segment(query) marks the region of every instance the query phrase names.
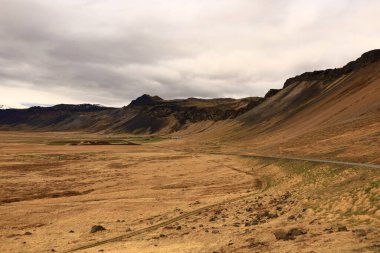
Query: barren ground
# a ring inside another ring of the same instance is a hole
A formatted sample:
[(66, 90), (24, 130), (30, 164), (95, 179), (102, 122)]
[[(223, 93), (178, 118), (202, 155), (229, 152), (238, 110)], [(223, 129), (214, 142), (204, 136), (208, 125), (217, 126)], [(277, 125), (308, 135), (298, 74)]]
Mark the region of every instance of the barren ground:
[[(295, 161), (249, 158), (236, 155), (218, 154), (218, 146), (210, 151), (210, 147), (177, 145), (175, 140), (167, 141), (154, 139), (139, 141), (140, 145), (68, 145), (65, 140), (80, 140), (106, 139), (110, 137), (76, 133), (42, 133), (0, 132), (0, 252), (217, 252), (380, 252), (380, 170)], [(107, 230), (89, 233), (93, 225), (102, 225)], [(122, 140), (126, 136), (117, 136)]]

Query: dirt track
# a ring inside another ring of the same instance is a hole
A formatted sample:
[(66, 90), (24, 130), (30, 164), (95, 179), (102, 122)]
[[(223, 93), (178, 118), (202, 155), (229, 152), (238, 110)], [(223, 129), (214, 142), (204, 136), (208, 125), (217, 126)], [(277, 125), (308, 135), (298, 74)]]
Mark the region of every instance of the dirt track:
[(193, 215), (198, 214), (204, 211), (208, 211), (208, 210), (213, 208), (222, 206), (226, 204), (230, 204), (235, 202), (241, 200), (257, 195), (258, 193), (250, 194), (228, 200), (223, 201), (223, 202), (210, 205), (188, 212), (179, 216), (158, 224), (144, 228), (139, 230), (112, 238), (94, 243), (78, 247), (73, 249), (65, 252), (74, 252), (91, 248), (95, 247), (109, 243), (118, 241), (129, 238), (146, 233), (151, 232), (158, 229), (182, 220)]

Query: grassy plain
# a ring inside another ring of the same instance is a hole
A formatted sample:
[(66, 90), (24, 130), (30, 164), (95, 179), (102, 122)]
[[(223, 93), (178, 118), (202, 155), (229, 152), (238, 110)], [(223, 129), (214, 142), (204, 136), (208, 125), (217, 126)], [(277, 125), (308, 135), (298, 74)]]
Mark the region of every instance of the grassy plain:
[[(0, 132), (0, 252), (211, 252), (380, 252), (380, 171), (374, 169), (354, 168), (307, 162), (252, 158), (229, 154), (218, 153), (218, 146), (212, 149), (199, 145), (187, 146), (183, 140), (155, 136), (149, 137), (118, 135), (101, 135), (81, 133), (50, 133)], [(93, 233), (89, 232), (94, 225), (102, 225), (106, 230)], [(87, 145), (92, 141), (106, 141), (110, 143), (106, 145)], [(286, 234), (294, 227), (300, 231), (297, 235)], [(285, 234), (283, 239), (277, 237), (281, 231)], [(132, 142), (140, 145), (117, 145)], [(72, 143), (88, 143), (85, 145), (72, 145)]]

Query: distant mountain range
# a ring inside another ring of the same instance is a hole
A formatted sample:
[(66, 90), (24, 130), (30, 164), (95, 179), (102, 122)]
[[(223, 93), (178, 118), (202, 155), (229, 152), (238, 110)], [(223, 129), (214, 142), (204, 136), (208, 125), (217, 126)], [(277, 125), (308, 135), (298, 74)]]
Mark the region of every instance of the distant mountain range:
[(214, 121), (233, 119), (247, 111), (255, 106), (263, 100), (262, 98), (226, 99), (201, 99), (195, 98), (171, 100), (164, 100), (157, 96), (151, 96), (146, 94), (132, 101), (128, 106), (121, 108), (115, 108), (89, 104), (72, 105), (66, 104), (61, 104), (50, 107), (44, 107), (36, 106), (25, 109), (11, 109), (0, 112), (0, 129), (5, 130), (13, 130), (70, 131), (75, 130), (117, 132), (142, 133), (154, 133), (163, 132), (168, 133), (180, 130), (188, 124), (209, 120)]

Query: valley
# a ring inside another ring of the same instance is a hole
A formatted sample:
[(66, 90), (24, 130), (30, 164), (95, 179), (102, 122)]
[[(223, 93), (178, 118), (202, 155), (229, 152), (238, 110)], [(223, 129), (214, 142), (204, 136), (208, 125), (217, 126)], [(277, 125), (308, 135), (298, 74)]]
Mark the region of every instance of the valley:
[[(251, 157), (244, 155), (202, 150), (202, 145), (183, 145), (183, 139), (165, 139), (146, 142), (140, 145), (49, 145), (50, 140), (106, 138), (94, 134), (72, 133), (50, 133), (0, 132), (2, 138), (0, 164), (2, 169), (0, 214), (1, 214), (0, 248), (2, 252), (261, 252), (377, 252), (379, 248), (379, 194), (380, 170), (364, 167), (271, 158)], [(97, 224), (106, 230), (91, 233), (91, 228)], [(111, 137), (117, 139), (129, 139), (124, 135)]]
[(142, 95), (123, 108), (116, 108), (90, 104), (69, 105), (63, 104), (47, 107), (36, 106), (25, 109), (0, 109), (0, 252), (185, 252), (223, 253), (228, 252), (301, 252), (305, 253), (334, 252), (380, 252), (380, 50), (373, 50), (340, 68), (309, 72), (288, 79), (281, 89), (272, 89), (263, 97), (201, 99), (195, 98), (165, 100), (157, 96)]
[(227, 0), (186, 1), (182, 0), (68, 0), (64, 1), (34, 0), (0, 0), (0, 253), (380, 253), (380, 0), (307, 1)]

